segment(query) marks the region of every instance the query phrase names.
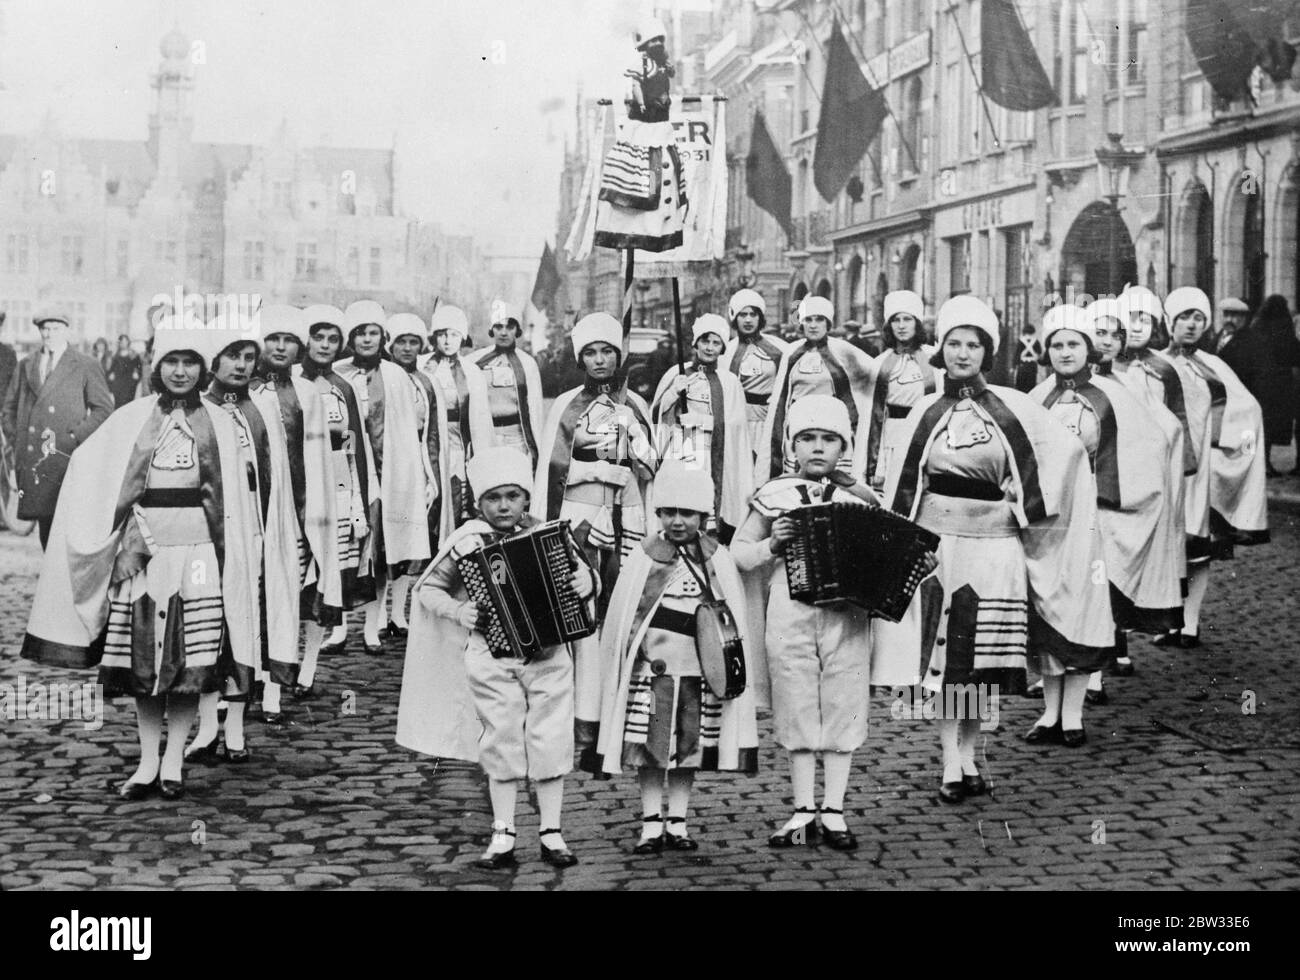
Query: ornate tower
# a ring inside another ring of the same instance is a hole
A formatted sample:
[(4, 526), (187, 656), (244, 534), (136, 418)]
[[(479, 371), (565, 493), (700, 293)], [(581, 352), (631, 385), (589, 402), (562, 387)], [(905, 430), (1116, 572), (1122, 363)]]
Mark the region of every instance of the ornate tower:
[(159, 175), (174, 175), (179, 172), (182, 156), (192, 136), (193, 120), (190, 102), (194, 84), (190, 40), (176, 28), (162, 39), (160, 50), (162, 62), (151, 80), (155, 94), (154, 108), (149, 121), (149, 149), (157, 164)]

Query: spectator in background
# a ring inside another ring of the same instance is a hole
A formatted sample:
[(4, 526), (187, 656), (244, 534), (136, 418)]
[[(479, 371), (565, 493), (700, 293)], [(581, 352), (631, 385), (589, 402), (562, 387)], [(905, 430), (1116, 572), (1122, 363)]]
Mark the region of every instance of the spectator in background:
[(1029, 323), (1022, 328), (1020, 339), (1020, 352), (1015, 375), (1014, 386), (1017, 390), (1027, 393), (1037, 386), (1040, 363), (1043, 356), (1043, 348), (1036, 336), (1035, 328)]
[(864, 325), (857, 321), (849, 321), (846, 325), (846, 338), (848, 342), (871, 357), (879, 356), (882, 351), (882, 342), (879, 329), (872, 324)]
[(131, 350), (130, 339), (125, 333), (118, 336), (118, 348), (104, 369), (116, 407), (120, 407), (136, 398), (145, 375), (140, 358)]
[(1227, 298), (1219, 304), (1220, 322), (1217, 328), (1213, 327), (1205, 333), (1197, 346), (1199, 350), (1220, 356), (1227, 343), (1247, 324), (1250, 314), (1249, 306), (1239, 298)]
[[(16, 372), (17, 366), (17, 356), (12, 346), (0, 342), (0, 404), (2, 404), (10, 382)], [(4, 324), (7, 316), (4, 312), (0, 312), (0, 329)]]
[(1266, 298), (1250, 325), (1238, 331), (1224, 347), (1220, 355), (1260, 404), (1263, 413), (1266, 444), (1266, 469), (1269, 475), (1278, 475), (1271, 462), (1272, 446), (1291, 444), (1296, 412), (1296, 378), (1300, 371), (1300, 343), (1296, 338), (1291, 314), (1285, 297), (1275, 294)]
[(103, 338), (97, 338), (92, 345), (92, 354), (107, 376), (110, 369), (112, 359), (108, 342)]
[(5, 395), (0, 421), (14, 449), (19, 493), (18, 518), (37, 521), (41, 546), (46, 546), (61, 485), (71, 455), (109, 416), (115, 408), (102, 369), (93, 357), (69, 348), (69, 320), (63, 313), (44, 311), (32, 319), (42, 337), (42, 347), (22, 361)]

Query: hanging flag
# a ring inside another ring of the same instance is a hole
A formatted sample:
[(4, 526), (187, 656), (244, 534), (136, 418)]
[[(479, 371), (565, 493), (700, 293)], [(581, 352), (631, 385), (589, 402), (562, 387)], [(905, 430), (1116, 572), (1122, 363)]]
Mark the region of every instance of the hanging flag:
[(562, 276), (555, 255), (546, 242), (531, 296), (532, 305), (535, 309), (542, 310), (549, 305), (562, 281)]
[(833, 201), (854, 173), (880, 128), (887, 111), (884, 95), (870, 85), (836, 22), (827, 46), (827, 65), (814, 159), (814, 184), (825, 201)]
[(776, 219), (789, 238), (792, 234), (792, 179), (785, 165), (785, 161), (769, 131), (761, 111), (756, 111), (753, 120), (749, 150), (746, 162), (746, 176), (748, 196), (759, 207)]
[(1058, 104), (1057, 96), (1012, 0), (985, 0), (981, 9), (981, 89), (989, 99), (1008, 110), (1030, 111)]
[(1185, 32), (1200, 69), (1216, 95), (1225, 100), (1240, 98), (1248, 89), (1248, 80), (1259, 58), (1259, 52), (1249, 33), (1239, 24), (1229, 3), (1224, 0), (1187, 0)]
[(1250, 37), (1257, 48), (1259, 65), (1275, 83), (1284, 82), (1292, 76), (1293, 67), (1297, 57), (1297, 48), (1285, 40), (1285, 21), (1289, 18), (1300, 18), (1300, 0), (1253, 0), (1253, 2), (1233, 4), (1232, 14), (1240, 26)]

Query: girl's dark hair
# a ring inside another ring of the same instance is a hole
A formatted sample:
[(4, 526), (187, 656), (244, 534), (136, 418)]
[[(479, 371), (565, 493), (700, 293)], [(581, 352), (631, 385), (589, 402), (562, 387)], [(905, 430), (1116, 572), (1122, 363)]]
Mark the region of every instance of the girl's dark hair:
[[(758, 310), (758, 315), (759, 325), (758, 332), (761, 333), (765, 332), (767, 325), (766, 315), (762, 310)], [(729, 324), (733, 330), (739, 333), (738, 323), (737, 325), (738, 313), (737, 316), (729, 318)]]
[[(994, 356), (992, 339), (988, 332), (982, 328), (973, 326), (967, 326), (963, 329), (970, 329), (974, 331), (979, 339), (983, 348), (983, 356), (980, 370), (984, 373), (991, 371), (994, 365)], [(941, 370), (946, 370), (946, 365), (943, 355), (943, 348), (942, 343), (928, 361), (930, 365)]]
[[(1094, 344), (1091, 338), (1082, 334), (1087, 349), (1086, 364), (1095, 364), (1100, 363), (1101, 357)], [(1039, 359), (1038, 363), (1042, 366), (1051, 368), (1049, 346), (1046, 342), (1043, 346), (1043, 352)]]
[[(169, 393), (161, 378), (162, 360), (152, 369), (150, 375), (150, 390), (157, 394), (164, 395)], [(211, 381), (211, 373), (206, 366), (202, 366), (194, 391), (203, 391), (208, 387)], [(190, 353), (203, 365), (203, 358), (195, 351), (176, 352), (179, 353)]]
[[(897, 340), (892, 328), (892, 321), (900, 313), (896, 313), (885, 322), (881, 332), (885, 349), (891, 349), (896, 346)], [(923, 341), (924, 333), (922, 321), (914, 316), (915, 324), (913, 339), (909, 343), (919, 348)]]
[(218, 354), (213, 357), (210, 367), (210, 373), (215, 373), (222, 358), (231, 347), (242, 347), (250, 344), (258, 348), (258, 356), (260, 360), (260, 344), (251, 340), (234, 341), (221, 350)]

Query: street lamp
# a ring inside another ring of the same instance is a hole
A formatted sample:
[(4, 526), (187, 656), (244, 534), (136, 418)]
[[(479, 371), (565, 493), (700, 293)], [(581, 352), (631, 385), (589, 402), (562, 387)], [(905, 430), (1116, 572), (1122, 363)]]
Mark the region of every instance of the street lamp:
[(1117, 249), (1117, 230), (1121, 220), (1119, 202), (1127, 193), (1130, 167), (1143, 156), (1140, 151), (1124, 148), (1121, 133), (1109, 133), (1107, 144), (1094, 150), (1098, 163), (1098, 186), (1110, 206), (1108, 229), (1108, 289), (1113, 295), (1119, 291), (1119, 267)]
[(646, 325), (646, 297), (650, 287), (650, 283), (645, 280), (637, 280), (635, 283), (635, 288), (638, 295), (639, 317), (639, 325), (641, 329), (645, 329)]

